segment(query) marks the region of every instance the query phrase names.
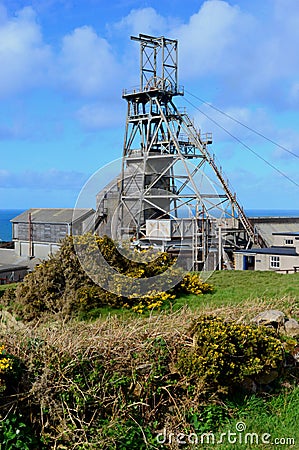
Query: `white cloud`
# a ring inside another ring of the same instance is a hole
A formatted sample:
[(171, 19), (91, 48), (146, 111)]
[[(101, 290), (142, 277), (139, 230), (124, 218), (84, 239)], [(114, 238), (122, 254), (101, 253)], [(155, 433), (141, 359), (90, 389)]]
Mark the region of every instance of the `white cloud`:
[(271, 119), (267, 111), (263, 108), (253, 108), (233, 106), (219, 108), (219, 107), (212, 104), (204, 104), (199, 108), (202, 112), (196, 112), (195, 118), (195, 122), (202, 129), (203, 133), (213, 130), (213, 135), (215, 143), (227, 142), (229, 141), (238, 142), (232, 137), (234, 136), (243, 141), (251, 145), (262, 139), (249, 129), (250, 128), (268, 136), (273, 130), (273, 125), (271, 125)]
[(117, 29), (129, 30), (129, 32), (137, 36), (139, 33), (151, 35), (159, 35), (168, 28), (168, 23), (169, 19), (166, 18), (157, 13), (155, 9), (151, 7), (146, 7), (148, 8), (132, 9), (130, 13), (120, 21), (114, 25), (114, 28)]
[(206, 0), (197, 13), (190, 17), (189, 21), (173, 30), (172, 34), (179, 39), (179, 57), (181, 78), (184, 83), (198, 81), (199, 85), (203, 81), (213, 83), (219, 87), (218, 95), (227, 101), (243, 103), (247, 101), (265, 102), (281, 107), (287, 107), (292, 104), (298, 104), (299, 56), (296, 45), (299, 41), (299, 2), (295, 0), (276, 0), (266, 6), (266, 17), (257, 10), (249, 14), (243, 7), (230, 5), (226, 0)]
[[(230, 6), (227, 2), (220, 0), (212, 0), (204, 2), (198, 13), (190, 17), (189, 22), (179, 27), (175, 32), (180, 44), (180, 58), (181, 70), (184, 77), (196, 77), (204, 75), (222, 75), (235, 69), (234, 63), (236, 39), (241, 46), (244, 42), (244, 37), (250, 28), (254, 28), (254, 22), (250, 16), (242, 12), (238, 6)], [(240, 43), (240, 36), (242, 40)]]
[[(137, 44), (130, 43), (129, 35), (142, 33), (177, 38), (179, 42), (179, 68), (180, 82), (193, 84), (192, 90), (203, 83), (209, 85), (217, 83), (219, 90), (214, 92), (214, 101), (229, 105), (248, 105), (253, 99), (257, 104), (265, 102), (282, 108), (297, 105), (299, 98), (299, 55), (296, 44), (299, 40), (299, 4), (297, 0), (273, 0), (266, 11), (267, 20), (252, 7), (250, 15), (241, 6), (233, 5), (223, 0), (205, 0), (197, 12), (183, 24), (177, 25), (180, 20), (169, 15), (162, 16), (157, 9), (150, 7), (132, 10), (120, 21), (107, 25), (107, 29), (114, 30), (116, 34), (111, 33), (108, 41), (89, 25), (76, 28), (62, 38), (60, 51), (55, 51), (45, 41), (33, 7), (27, 7), (8, 18), (5, 8), (0, 5), (0, 96), (4, 97), (40, 86), (55, 87), (58, 94), (71, 92), (72, 107), (78, 111), (73, 114), (87, 130), (113, 124), (112, 100), (120, 99), (121, 89), (133, 85), (138, 79), (139, 64)], [(119, 38), (125, 34), (127, 39)]]
[(79, 121), (84, 129), (88, 131), (95, 131), (104, 128), (113, 127), (117, 127), (124, 122), (125, 118), (125, 112), (123, 108), (121, 108), (119, 104), (112, 103), (108, 104), (100, 103), (91, 103), (83, 106), (77, 111), (76, 116)]
[(71, 92), (76, 98), (100, 96), (107, 99), (118, 84), (120, 67), (107, 40), (101, 37), (89, 26), (83, 26), (74, 30), (63, 37), (61, 51), (55, 53), (53, 48), (45, 43), (40, 26), (38, 23), (35, 11), (30, 6), (16, 12), (14, 16), (8, 17), (7, 12), (4, 7), (0, 5), (0, 62), (1, 66), (0, 79), (0, 96), (8, 97), (25, 90), (35, 88), (40, 86), (55, 87), (60, 91)]
[(8, 18), (6, 12), (2, 6), (0, 12), (0, 63), (1, 67), (0, 78), (0, 96), (9, 96), (29, 87), (42, 83), (49, 69), (51, 58), (51, 52), (49, 47), (44, 44), (40, 28), (37, 23), (35, 13), (31, 7), (26, 7), (16, 13), (14, 17)]
[(63, 38), (62, 50), (59, 59), (59, 70), (61, 74), (61, 80), (64, 88), (72, 91), (79, 95), (92, 97), (96, 95), (107, 96), (113, 86), (117, 83), (118, 75), (120, 69), (113, 55), (112, 50), (108, 42), (102, 38), (89, 26), (84, 26), (74, 30), (71, 34), (67, 35)]

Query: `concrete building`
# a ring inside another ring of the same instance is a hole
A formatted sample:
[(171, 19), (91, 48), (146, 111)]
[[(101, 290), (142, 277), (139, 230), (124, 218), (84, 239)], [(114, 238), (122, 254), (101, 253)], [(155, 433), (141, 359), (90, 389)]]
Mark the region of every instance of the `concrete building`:
[(253, 226), (256, 232), (263, 236), (266, 245), (264, 246), (269, 247), (279, 245), (275, 237), (279, 234), (283, 235), (286, 234), (286, 230), (289, 232), (294, 233), (298, 232), (299, 228), (299, 217), (281, 216), (274, 217), (272, 216), (267, 217), (264, 216), (260, 217), (250, 217), (249, 219)]
[(38, 209), (30, 209), (11, 220), (13, 229), (12, 232), (16, 255), (20, 257), (37, 258), (44, 259), (59, 249), (60, 243), (67, 235), (76, 234), (83, 234), (88, 231), (90, 225), (93, 221), (95, 212), (93, 209), (51, 208), (42, 208)]
[(266, 248), (253, 248), (249, 250), (240, 250), (234, 252), (235, 270), (248, 270), (275, 271), (281, 273), (291, 273), (299, 271), (299, 232), (274, 232), (272, 235), (273, 246)]

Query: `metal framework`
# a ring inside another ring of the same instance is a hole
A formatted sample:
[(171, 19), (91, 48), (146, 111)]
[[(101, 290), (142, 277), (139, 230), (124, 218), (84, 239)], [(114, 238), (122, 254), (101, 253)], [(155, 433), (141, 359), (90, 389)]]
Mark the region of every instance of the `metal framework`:
[(185, 244), (187, 257), (192, 260), (192, 266), (196, 269), (222, 267), (224, 260), (229, 260), (233, 250), (239, 248), (249, 248), (253, 244), (262, 245), (262, 238), (258, 236), (217, 165), (207, 146), (212, 143), (211, 133), (203, 134), (194, 125), (185, 110), (179, 110), (174, 103), (174, 97), (184, 95), (183, 88), (178, 85), (178, 41), (162, 37), (155, 37), (141, 34), (131, 39), (140, 43), (140, 84), (137, 88), (123, 92), (123, 97), (127, 102), (127, 114), (123, 153), (121, 178), (118, 183), (118, 206), (114, 221), (114, 234), (119, 239), (137, 239), (145, 242), (149, 239), (162, 242), (165, 249), (181, 248)]

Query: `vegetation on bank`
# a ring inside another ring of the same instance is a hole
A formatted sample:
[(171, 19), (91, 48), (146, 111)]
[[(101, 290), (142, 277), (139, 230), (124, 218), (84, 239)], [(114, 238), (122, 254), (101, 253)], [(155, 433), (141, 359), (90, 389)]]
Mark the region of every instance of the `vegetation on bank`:
[[(106, 236), (101, 237), (88, 234), (83, 236), (65, 238), (59, 251), (38, 266), (14, 289), (7, 290), (2, 299), (2, 304), (11, 309), (21, 319), (26, 321), (46, 319), (53, 314), (65, 318), (95, 318), (101, 314), (103, 307), (129, 310), (140, 313), (147, 311), (159, 310), (170, 305), (177, 296), (192, 293), (198, 297), (213, 290), (210, 284), (202, 282), (198, 274), (184, 274), (174, 266), (174, 260), (168, 253), (152, 254), (145, 252), (140, 253), (136, 251), (128, 255), (128, 250), (124, 248), (119, 249), (112, 240)], [(155, 279), (155, 290), (148, 289), (143, 293), (136, 292), (141, 285), (142, 280), (150, 280)], [(96, 282), (87, 275), (81, 264), (83, 257), (85, 267), (93, 273)], [(164, 292), (165, 286), (173, 286), (168, 292)]]
[[(0, 413), (1, 417), (0, 440), (3, 449), (156, 449), (196, 448), (195, 443), (198, 438), (199, 448), (231, 449), (232, 443), (225, 441), (221, 444), (202, 442), (210, 431), (218, 441), (222, 433), (235, 433), (241, 422), (248, 432), (261, 436), (266, 432), (274, 438), (292, 438), (284, 448), (297, 447), (299, 440), (299, 433), (296, 429), (299, 417), (299, 389), (297, 385), (299, 374), (296, 360), (298, 340), (277, 335), (273, 329), (252, 325), (251, 319), (265, 309), (282, 309), (287, 316), (299, 317), (297, 275), (283, 275), (248, 272), (215, 272), (207, 284), (200, 281), (197, 274), (188, 274), (164, 303), (152, 309), (142, 300), (143, 309), (148, 314), (139, 314), (140, 298), (134, 295), (128, 308), (126, 300), (115, 294), (109, 295), (87, 278), (76, 258), (72, 241), (68, 239), (59, 254), (42, 264), (15, 289), (6, 290), (0, 301), (3, 307), (0, 331)], [(173, 264), (161, 254), (158, 264), (140, 270), (140, 262), (123, 263), (113, 242), (107, 239), (102, 249), (110, 263), (133, 278), (157, 273)], [(254, 448), (240, 441), (232, 446), (237, 449)], [(102, 313), (108, 306), (111, 314), (104, 318)]]
[[(92, 322), (55, 322), (38, 326), (12, 324), (13, 331), (8, 327), (1, 337), (7, 357), (14, 359), (14, 366), (1, 376), (7, 385), (1, 394), (2, 436), (10, 434), (11, 444), (1, 448), (119, 449), (180, 448), (174, 441), (168, 446), (169, 437), (184, 433), (188, 436), (194, 433), (198, 436), (211, 431), (218, 436), (230, 427), (234, 433), (237, 421), (244, 421), (249, 431), (269, 433), (276, 436), (283, 432), (283, 425), (290, 432), (298, 414), (299, 392), (295, 386), (298, 379), (298, 370), (292, 358), (293, 340), (290, 347), (269, 330), (225, 320), (225, 310), (211, 311), (209, 315), (195, 317), (194, 312), (187, 309), (172, 314), (163, 313), (145, 318), (139, 316), (128, 319), (113, 317)], [(23, 439), (30, 446), (13, 447), (23, 429)], [(255, 415), (260, 411), (267, 420), (258, 424)], [(271, 375), (266, 385), (261, 383), (262, 376)], [(251, 383), (255, 383), (256, 389), (251, 390)], [(273, 381), (272, 372), (278, 372)], [(164, 431), (167, 441), (162, 442)], [(288, 365), (283, 364), (287, 357)]]

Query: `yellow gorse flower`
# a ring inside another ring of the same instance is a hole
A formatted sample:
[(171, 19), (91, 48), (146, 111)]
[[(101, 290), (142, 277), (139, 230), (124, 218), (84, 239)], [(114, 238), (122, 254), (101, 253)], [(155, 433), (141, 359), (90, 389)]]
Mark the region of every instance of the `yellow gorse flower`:
[(8, 357), (5, 352), (5, 347), (6, 346), (2, 345), (0, 347), (0, 375), (1, 375), (12, 369), (12, 362), (11, 358)]

